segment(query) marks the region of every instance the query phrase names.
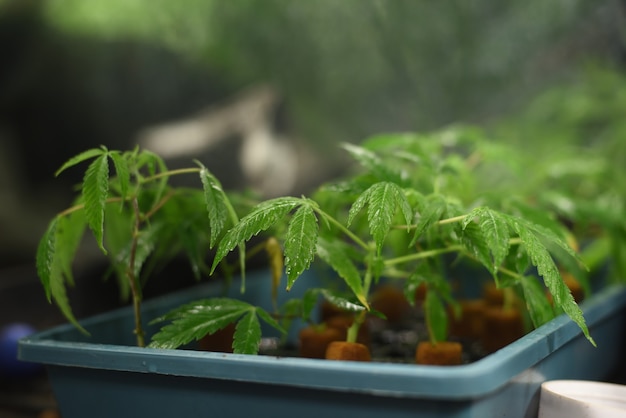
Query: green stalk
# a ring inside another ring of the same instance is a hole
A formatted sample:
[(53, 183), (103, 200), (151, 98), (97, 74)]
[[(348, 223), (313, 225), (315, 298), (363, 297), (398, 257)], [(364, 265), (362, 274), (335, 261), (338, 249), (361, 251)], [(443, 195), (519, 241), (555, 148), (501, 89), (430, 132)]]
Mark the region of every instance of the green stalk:
[(434, 257), (438, 255), (459, 251), (463, 250), (463, 246), (459, 245), (452, 245), (450, 247), (419, 252), (386, 260), (384, 262), (384, 266), (389, 266), (427, 258)]
[(355, 234), (347, 228), (334, 218), (315, 205), (313, 205), (313, 210), (332, 224), (338, 228), (354, 242), (368, 252), (369, 246)]
[(357, 340), (359, 330), (365, 319), (367, 311), (361, 311), (355, 318), (352, 324), (348, 329), (347, 333), (346, 342), (355, 343)]

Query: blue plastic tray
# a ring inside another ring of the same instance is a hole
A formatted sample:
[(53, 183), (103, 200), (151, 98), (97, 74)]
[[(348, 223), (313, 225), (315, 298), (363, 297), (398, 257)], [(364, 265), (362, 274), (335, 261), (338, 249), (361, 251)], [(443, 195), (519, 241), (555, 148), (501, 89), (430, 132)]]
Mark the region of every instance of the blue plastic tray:
[[(536, 417), (540, 383), (546, 380), (570, 378), (600, 380), (609, 376), (621, 360), (625, 348), (624, 332), (626, 321), (626, 287), (610, 287), (588, 299), (582, 306), (588, 324), (598, 347), (594, 348), (569, 318), (561, 316), (497, 352), (471, 364), (449, 367), (380, 363), (360, 363), (263, 356), (251, 356), (183, 350), (159, 350), (134, 347), (132, 310), (126, 308), (82, 321), (93, 336), (85, 337), (69, 324), (36, 334), (20, 342), (19, 357), (24, 360), (45, 363), (63, 418), (88, 417), (199, 417), (204, 416), (237, 417), (261, 416), (302, 418), (348, 416), (353, 417)], [(220, 294), (221, 286), (206, 285), (145, 303), (145, 317), (151, 317), (189, 300)], [(269, 278), (251, 277), (248, 281), (248, 294), (254, 301), (269, 304)], [(296, 293), (305, 287), (298, 281), (292, 291)]]

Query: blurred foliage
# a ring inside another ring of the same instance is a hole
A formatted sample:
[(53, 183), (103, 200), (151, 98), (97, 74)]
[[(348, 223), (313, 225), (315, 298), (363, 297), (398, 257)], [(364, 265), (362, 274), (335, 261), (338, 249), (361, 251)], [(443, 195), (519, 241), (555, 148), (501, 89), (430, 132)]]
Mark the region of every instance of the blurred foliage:
[(557, 213), (565, 220), (569, 221), (573, 229), (584, 230), (586, 234), (579, 234), (593, 239), (593, 245), (585, 249), (584, 254), (588, 265), (592, 266), (604, 259), (608, 251), (612, 256), (612, 268), (623, 278), (626, 274), (626, 224), (623, 219), (626, 208), (626, 173), (623, 168), (626, 161), (626, 120), (623, 115), (626, 108), (626, 76), (621, 69), (591, 65), (581, 69), (568, 81), (556, 85), (539, 95), (522, 111), (499, 122), (492, 127), (498, 140), (514, 143), (525, 148), (528, 155), (525, 174), (517, 177), (532, 184), (532, 179), (543, 178), (543, 188), (536, 188), (534, 194), (539, 204)]
[(226, 78), (233, 88), (256, 82), (271, 82), (285, 95), (292, 121), (299, 131), (323, 144), (337, 140), (356, 140), (377, 131), (431, 129), (453, 121), (480, 121), (515, 105), (586, 58), (611, 54), (619, 43), (620, 19), (619, 1), (594, 2), (590, 0), (493, 2), (485, 0), (443, 2), (359, 0), (294, 1), (290, 0), (183, 1), (58, 0), (45, 3), (46, 18), (62, 31), (108, 39), (140, 39), (172, 48), (188, 59), (208, 65)]

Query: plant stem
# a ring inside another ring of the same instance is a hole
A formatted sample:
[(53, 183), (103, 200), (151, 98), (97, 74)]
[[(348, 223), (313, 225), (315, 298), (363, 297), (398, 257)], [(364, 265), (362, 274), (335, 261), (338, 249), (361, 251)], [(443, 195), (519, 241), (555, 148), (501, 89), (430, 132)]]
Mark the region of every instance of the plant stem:
[(193, 173), (197, 173), (202, 170), (199, 168), (185, 168), (183, 169), (169, 170), (141, 179), (140, 184), (148, 183), (161, 178), (176, 175)]
[(390, 259), (384, 261), (385, 266), (388, 266), (431, 257), (439, 255), (463, 250), (463, 247), (460, 245), (452, 245), (452, 246), (445, 248), (429, 250)]
[[(80, 210), (83, 210), (85, 206), (84, 204), (77, 204), (62, 211), (57, 214), (58, 217), (61, 217), (69, 215)], [(111, 197), (113, 198), (108, 198), (106, 199), (106, 203), (110, 203), (121, 202), (123, 198), (117, 197)]]
[(135, 221), (133, 230), (128, 270), (127, 275), (133, 300), (133, 305), (135, 321), (135, 328), (134, 332), (136, 336), (138, 347), (145, 347), (145, 338), (142, 323), (142, 316), (141, 307), (142, 297), (135, 272), (135, 266), (136, 254), (140, 229), (140, 211), (137, 198), (136, 197), (131, 201), (135, 216)]
[(468, 216), (466, 215), (462, 215), (458, 216), (445, 219), (439, 220), (436, 224), (443, 225), (458, 222), (462, 221), (463, 220)]
[[(458, 216), (457, 216), (437, 221), (435, 224), (439, 225), (443, 225), (462, 221), (468, 216), (466, 215), (460, 215)], [(393, 227), (396, 229), (407, 230), (411, 230), (416, 228), (418, 226), (414, 224), (410, 225), (398, 225)]]
[(355, 234), (347, 228), (334, 218), (319, 208), (314, 206), (313, 208), (318, 214), (337, 227), (346, 235), (351, 238), (354, 242), (365, 250), (369, 250), (368, 244), (362, 240)]
[(362, 311), (357, 315), (356, 315), (352, 324), (348, 329), (347, 334), (346, 341), (351, 343), (355, 343), (357, 341), (358, 335), (359, 330), (365, 319), (367, 311)]

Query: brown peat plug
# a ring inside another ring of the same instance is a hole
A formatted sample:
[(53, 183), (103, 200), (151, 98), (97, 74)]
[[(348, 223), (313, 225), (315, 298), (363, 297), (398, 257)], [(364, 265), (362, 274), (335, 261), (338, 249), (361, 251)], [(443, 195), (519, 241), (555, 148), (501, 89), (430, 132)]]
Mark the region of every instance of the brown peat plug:
[(462, 346), (459, 342), (447, 341), (433, 343), (429, 341), (421, 341), (416, 348), (415, 360), (417, 364), (428, 365), (438, 365), (442, 366), (459, 365), (462, 363), (462, 355), (463, 351)]
[(523, 318), (518, 309), (511, 308), (507, 309), (496, 307), (490, 307), (484, 311), (484, 330), (482, 340), (483, 347), (488, 352), (493, 352), (513, 342), (521, 337), (525, 334), (525, 330)]
[(335, 341), (328, 345), (325, 356), (326, 360), (335, 360), (356, 361), (367, 362), (371, 361), (371, 355), (368, 347), (360, 343), (355, 342)]
[(371, 299), (371, 306), (377, 311), (381, 312), (390, 323), (397, 323), (405, 319), (410, 313), (411, 307), (402, 290), (392, 285), (380, 285), (373, 293)]
[(460, 311), (458, 317), (451, 308), (449, 312), (449, 317), (450, 335), (455, 337), (478, 340), (482, 337), (484, 325), (484, 313), (487, 306), (483, 299), (470, 299), (459, 301)]
[(327, 348), (330, 343), (334, 341), (340, 341), (345, 339), (345, 332), (339, 329), (327, 326), (325, 323), (320, 325), (313, 325), (302, 329), (299, 334), (299, 353), (301, 357), (308, 358), (317, 358), (321, 359), (325, 358)]

